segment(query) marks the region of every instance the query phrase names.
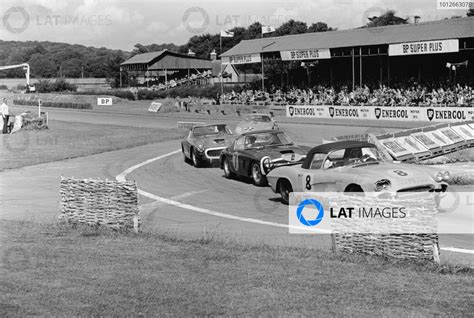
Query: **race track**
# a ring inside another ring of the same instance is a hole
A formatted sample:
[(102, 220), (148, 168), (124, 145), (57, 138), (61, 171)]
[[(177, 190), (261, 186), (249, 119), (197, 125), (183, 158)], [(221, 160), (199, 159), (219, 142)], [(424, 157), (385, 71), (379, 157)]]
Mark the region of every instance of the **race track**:
[[(184, 162), (180, 151), (180, 140), (175, 140), (86, 157), (40, 165), (2, 173), (2, 194), (5, 206), (13, 203), (24, 202), (22, 209), (39, 218), (49, 216), (56, 213), (59, 200), (57, 188), (60, 175), (90, 178), (125, 178), (129, 180), (136, 180), (140, 191), (140, 207), (144, 230), (151, 231), (168, 232), (181, 237), (208, 237), (217, 236), (222, 239), (231, 239), (240, 242), (262, 243), (272, 245), (329, 249), (331, 245), (330, 237), (326, 234), (310, 235), (289, 235), (288, 230), (288, 208), (280, 203), (278, 196), (267, 187), (262, 188), (254, 186), (247, 180), (229, 180), (224, 178), (222, 170), (215, 167), (195, 168)], [(178, 120), (193, 120), (191, 114), (182, 117), (176, 116), (137, 115), (56, 110), (51, 110), (50, 119), (101, 124), (127, 125), (139, 127), (150, 127), (175, 128)], [(298, 123), (287, 122), (279, 124), (297, 143), (315, 145), (326, 139), (336, 136), (358, 134), (369, 132), (393, 131), (395, 129), (369, 128), (365, 126), (359, 126)], [(474, 264), (474, 243), (471, 236), (455, 235), (442, 235), (440, 239), (442, 257), (452, 262), (458, 262), (470, 265)], [(32, 196), (28, 203), (22, 200), (26, 189), (34, 185), (21, 175), (35, 175), (38, 182), (34, 186), (41, 189), (37, 197)], [(19, 219), (21, 214), (18, 209), (9, 211), (5, 208), (1, 216), (12, 219)], [(238, 118), (228, 119), (231, 129), (237, 124)], [(195, 116), (198, 121), (204, 121), (205, 117)], [(471, 187), (460, 189), (464, 191), (473, 191)]]
[[(140, 186), (142, 196), (155, 201), (142, 207), (142, 216), (146, 230), (163, 229), (163, 228), (184, 233), (197, 233), (209, 230), (218, 234), (236, 237), (243, 241), (257, 242), (261, 241), (270, 244), (311, 247), (329, 249), (331, 245), (330, 237), (326, 234), (310, 235), (292, 235), (288, 233), (288, 207), (281, 204), (278, 196), (267, 187), (255, 187), (247, 179), (229, 180), (224, 178), (222, 170), (216, 167), (196, 168), (184, 162), (180, 150), (174, 150), (133, 166), (118, 175), (118, 179), (123, 180), (124, 178), (136, 180)], [(462, 235), (440, 235), (440, 243), (443, 255), (449, 259), (471, 264), (474, 251), (472, 236)], [(456, 187), (458, 191), (472, 191), (473, 187)]]

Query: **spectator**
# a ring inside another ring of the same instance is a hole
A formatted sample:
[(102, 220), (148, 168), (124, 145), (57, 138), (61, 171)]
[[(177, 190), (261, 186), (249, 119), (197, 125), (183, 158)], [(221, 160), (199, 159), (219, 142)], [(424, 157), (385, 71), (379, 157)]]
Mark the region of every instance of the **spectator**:
[(1, 113), (3, 122), (3, 131), (2, 129), (3, 134), (7, 134), (8, 132), (9, 113), (9, 108), (7, 104), (7, 99), (5, 98), (3, 98), (3, 102), (0, 108)]

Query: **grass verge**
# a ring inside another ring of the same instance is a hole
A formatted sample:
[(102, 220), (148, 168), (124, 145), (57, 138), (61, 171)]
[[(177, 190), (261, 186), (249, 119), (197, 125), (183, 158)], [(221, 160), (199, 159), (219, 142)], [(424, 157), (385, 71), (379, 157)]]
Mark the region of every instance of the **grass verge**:
[(41, 315), (48, 316), (148, 316), (261, 315), (284, 316), (299, 314), (316, 316), (430, 316), (435, 315), (461, 317), (471, 315), (473, 311), (472, 294), (473, 274), (471, 270), (443, 270), (432, 264), (401, 263), (358, 255), (334, 255), (329, 252), (309, 250), (301, 248), (276, 248), (265, 246), (250, 246), (220, 240), (214, 236), (206, 235), (196, 240), (184, 240), (168, 235), (146, 234), (123, 234), (54, 225), (41, 225), (27, 222), (1, 221), (0, 315), (7, 316)]
[(56, 121), (50, 121), (49, 129), (37, 131), (31, 130), (24, 130), (12, 135), (0, 135), (0, 170), (9, 169), (89, 155), (110, 151), (122, 149), (179, 138), (183, 136), (183, 132), (176, 129), (152, 129), (124, 126), (91, 124)]

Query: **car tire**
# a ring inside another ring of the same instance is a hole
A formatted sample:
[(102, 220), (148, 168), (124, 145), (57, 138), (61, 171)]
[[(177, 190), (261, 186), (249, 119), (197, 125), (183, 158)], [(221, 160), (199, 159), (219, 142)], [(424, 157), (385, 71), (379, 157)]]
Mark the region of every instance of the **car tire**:
[(251, 167), (251, 176), (253, 183), (257, 186), (263, 186), (267, 185), (267, 180), (265, 176), (261, 173), (260, 165), (256, 162), (254, 162)]
[(231, 179), (235, 177), (235, 175), (230, 169), (230, 165), (228, 157), (224, 157), (223, 165), (224, 175), (227, 179)]
[(194, 148), (190, 151), (191, 155), (191, 161), (194, 167), (198, 168), (202, 166), (202, 162), (201, 161), (196, 155)]
[(190, 163), (189, 157), (188, 159), (184, 151), (184, 147), (182, 145), (182, 150), (183, 158), (185, 163)]
[(347, 195), (353, 196), (364, 197), (365, 195), (363, 189), (358, 185), (352, 184), (354, 185), (350, 185), (345, 189), (344, 194)]
[(281, 198), (281, 202), (286, 205), (290, 204), (289, 203), (289, 197), (291, 192), (292, 194), (293, 190), (291, 184), (288, 180), (284, 179), (280, 181), (279, 182), (278, 191), (279, 191)]

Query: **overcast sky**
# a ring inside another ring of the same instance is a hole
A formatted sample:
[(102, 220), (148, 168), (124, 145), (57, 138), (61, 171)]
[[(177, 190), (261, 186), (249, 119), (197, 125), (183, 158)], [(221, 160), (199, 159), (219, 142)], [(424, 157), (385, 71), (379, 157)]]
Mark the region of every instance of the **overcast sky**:
[(384, 10), (395, 9), (401, 17), (421, 16), (423, 21), (436, 20), (447, 16), (460, 15), (465, 16), (465, 10), (437, 10), (436, 0), (392, 0), (388, 1), (372, 0), (353, 1), (349, 0), (238, 0), (203, 0), (199, 1), (177, 0), (140, 0), (136, 1), (122, 0), (0, 0), (0, 40), (34, 40), (74, 43), (90, 46), (114, 48), (130, 51), (136, 43), (147, 44), (158, 43), (167, 43), (184, 44), (191, 35), (206, 33), (217, 33), (221, 29), (229, 29), (235, 26), (247, 26), (256, 21), (276, 27), (291, 18), (304, 21), (309, 25), (314, 22), (322, 21), (333, 27), (344, 29), (358, 27), (366, 23), (366, 16), (380, 15)]

